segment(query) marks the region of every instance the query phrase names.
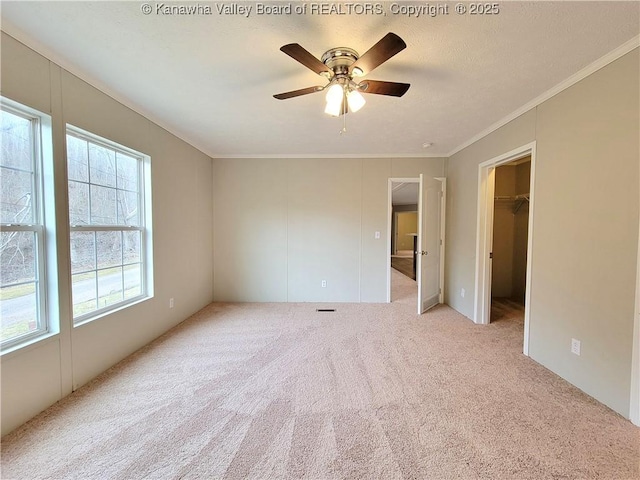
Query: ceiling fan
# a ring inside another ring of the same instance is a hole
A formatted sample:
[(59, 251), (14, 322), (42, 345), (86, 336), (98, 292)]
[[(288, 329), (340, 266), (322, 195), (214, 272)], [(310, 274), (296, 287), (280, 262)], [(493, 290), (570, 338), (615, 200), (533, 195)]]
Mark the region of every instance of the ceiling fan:
[(363, 79), (359, 81), (359, 77), (363, 77), (401, 51), (407, 47), (405, 43), (397, 34), (389, 33), (361, 56), (353, 49), (344, 47), (333, 48), (325, 52), (319, 60), (297, 43), (284, 45), (280, 50), (319, 75), (325, 76), (330, 82), (323, 86), (315, 86), (273, 95), (277, 99), (282, 100), (327, 90), (325, 113), (336, 117), (350, 112), (356, 112), (364, 105), (365, 100), (361, 93), (384, 95), (399, 97), (404, 96), (411, 84)]

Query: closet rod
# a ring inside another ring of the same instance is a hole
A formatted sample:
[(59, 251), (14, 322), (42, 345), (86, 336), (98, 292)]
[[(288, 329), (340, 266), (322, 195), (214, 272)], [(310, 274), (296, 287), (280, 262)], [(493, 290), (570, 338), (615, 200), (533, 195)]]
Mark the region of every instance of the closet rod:
[(518, 200), (524, 200), (529, 201), (529, 194), (518, 194), (520, 195), (510, 196), (496, 196), (495, 195), (494, 200), (509, 200), (513, 201)]

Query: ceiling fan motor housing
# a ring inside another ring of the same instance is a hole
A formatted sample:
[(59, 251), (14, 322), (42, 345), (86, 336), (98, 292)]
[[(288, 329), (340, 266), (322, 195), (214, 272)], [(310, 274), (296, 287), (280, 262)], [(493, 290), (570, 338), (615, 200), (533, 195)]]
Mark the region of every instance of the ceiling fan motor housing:
[(359, 54), (353, 49), (346, 47), (338, 47), (329, 50), (322, 55), (321, 60), (325, 65), (333, 71), (335, 75), (348, 75), (350, 66), (359, 58)]

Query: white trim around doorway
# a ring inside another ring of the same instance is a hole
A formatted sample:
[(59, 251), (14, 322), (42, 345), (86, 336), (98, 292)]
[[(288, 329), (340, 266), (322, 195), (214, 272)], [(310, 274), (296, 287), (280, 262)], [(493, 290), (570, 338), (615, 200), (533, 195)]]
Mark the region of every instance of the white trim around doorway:
[(535, 141), (479, 164), (476, 258), (476, 268), (474, 310), (474, 323), (479, 324), (488, 324), (490, 320), (491, 288), (491, 267), (490, 256), (492, 245), (493, 223), (493, 209), (495, 180), (494, 173), (495, 168), (499, 166), (529, 155), (531, 156), (530, 198), (529, 207), (526, 282), (524, 332), (523, 353), (528, 356), (529, 348), (530, 302), (534, 206), (536, 141)]
[(637, 257), (636, 297), (635, 305), (634, 318), (633, 337), (632, 354), (631, 377), (630, 412), (629, 416), (632, 423), (640, 427), (640, 224), (639, 226), (638, 250)]
[(440, 289), (439, 302), (440, 304), (444, 303), (445, 277), (445, 270), (446, 226), (446, 210), (447, 188), (447, 181), (446, 177), (434, 177), (441, 182), (442, 186), (441, 195), (442, 199), (441, 204), (441, 212), (440, 239), (441, 243), (440, 250)]

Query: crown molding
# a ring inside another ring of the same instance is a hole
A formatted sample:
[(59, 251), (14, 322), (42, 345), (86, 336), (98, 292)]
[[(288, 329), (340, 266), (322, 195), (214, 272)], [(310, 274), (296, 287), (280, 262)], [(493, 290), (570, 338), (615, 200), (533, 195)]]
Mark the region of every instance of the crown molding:
[(403, 158), (434, 159), (443, 159), (448, 158), (444, 155), (424, 155), (408, 154), (403, 154), (243, 154), (239, 154), (227, 155), (223, 154), (213, 155), (212, 158), (217, 159), (369, 159), (382, 158), (386, 159)]
[(445, 156), (450, 157), (476, 142), (530, 110), (534, 108), (604, 67), (637, 48), (640, 47), (640, 35), (638, 35), (623, 44), (587, 66), (550, 89), (505, 117), (458, 146)]

